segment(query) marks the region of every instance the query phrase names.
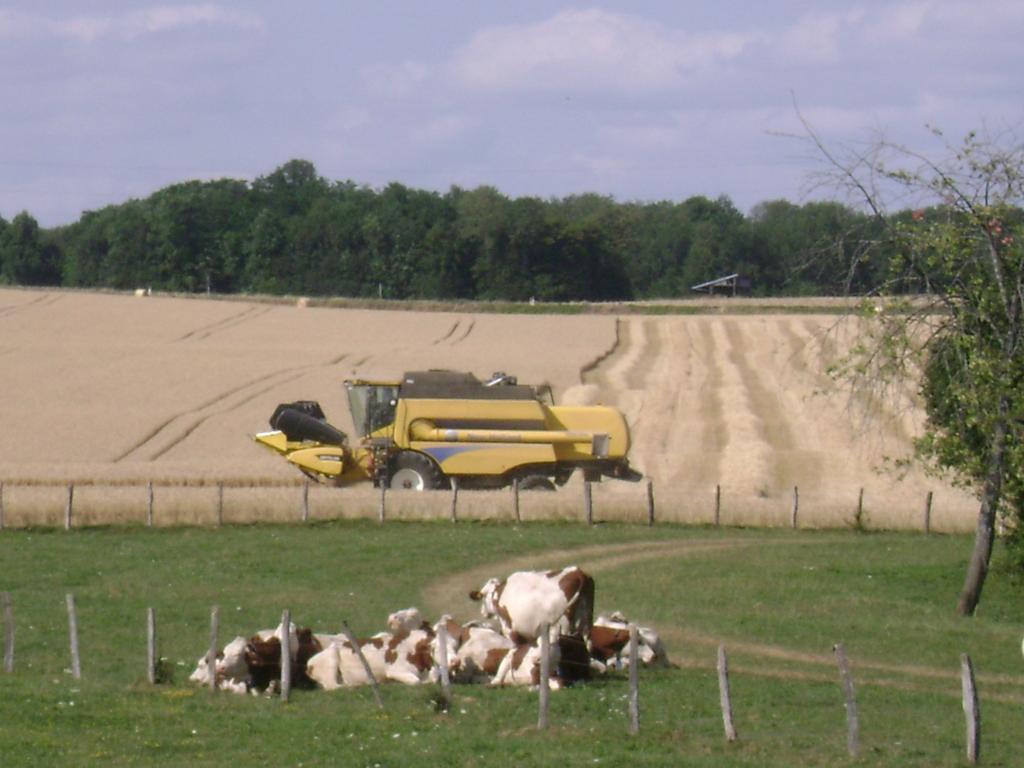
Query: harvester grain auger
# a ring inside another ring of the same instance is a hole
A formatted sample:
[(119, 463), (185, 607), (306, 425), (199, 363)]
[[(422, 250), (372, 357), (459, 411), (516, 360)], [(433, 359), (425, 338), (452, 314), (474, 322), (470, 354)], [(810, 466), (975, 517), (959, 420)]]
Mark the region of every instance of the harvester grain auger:
[(484, 383), (469, 373), (434, 370), (408, 373), (399, 381), (348, 380), (344, 382), (358, 442), (351, 446), (345, 433), (328, 424), (318, 402), (302, 401), (280, 404), (270, 419), (271, 431), (256, 434), (253, 439), (278, 453), (313, 479), (339, 485), (368, 481), (394, 488), (429, 489), (449, 487), (454, 480), (462, 488), (498, 488), (518, 479), (522, 488), (552, 488), (565, 483), (577, 468), (591, 481), (607, 477), (636, 481), (642, 476), (628, 465), (629, 431), (623, 415), (611, 406), (554, 406), (549, 388), (520, 385), (515, 378), (499, 372)]

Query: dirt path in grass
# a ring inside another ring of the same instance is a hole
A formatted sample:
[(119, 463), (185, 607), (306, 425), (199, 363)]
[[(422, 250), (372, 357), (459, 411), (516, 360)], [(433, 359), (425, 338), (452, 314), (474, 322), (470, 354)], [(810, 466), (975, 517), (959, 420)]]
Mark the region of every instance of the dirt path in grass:
[[(751, 547), (830, 543), (830, 539), (816, 537), (779, 540), (736, 538), (676, 541), (657, 540), (550, 550), (510, 558), (450, 574), (424, 586), (422, 601), (429, 617), (448, 612), (461, 622), (479, 617), (478, 605), (468, 598), (468, 591), (480, 587), (489, 577), (527, 569), (544, 569), (576, 564), (596, 577), (628, 565), (659, 559), (711, 555), (720, 552)], [(827, 683), (836, 682), (838, 677), (834, 655), (728, 637), (697, 628), (659, 625), (657, 629), (668, 647), (670, 657), (678, 666), (713, 669), (715, 665), (714, 649), (723, 644), (732, 658), (740, 660), (729, 665), (736, 672), (780, 679), (796, 679)], [(960, 696), (959, 668), (940, 668), (909, 664), (897, 664), (858, 657), (851, 660), (851, 667), (859, 685), (869, 685)], [(976, 673), (977, 682), (986, 687), (986, 699), (1024, 706), (1024, 675)]]

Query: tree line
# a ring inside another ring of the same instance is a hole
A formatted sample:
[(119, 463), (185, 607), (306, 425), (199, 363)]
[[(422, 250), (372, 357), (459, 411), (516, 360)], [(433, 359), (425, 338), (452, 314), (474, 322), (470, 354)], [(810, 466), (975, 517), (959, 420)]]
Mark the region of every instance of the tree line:
[(592, 193), (556, 199), (510, 198), (488, 185), (469, 190), (453, 187), (443, 194), (392, 183), (381, 189), (322, 178), (310, 161), (292, 160), (252, 182), (229, 179), (178, 183), (141, 199), (86, 212), (73, 224), (44, 230), (27, 211), (0, 222), (0, 283), (126, 289), (144, 286), (171, 291), (426, 299), (592, 301), (687, 296), (692, 285), (736, 272), (750, 276), (757, 295), (863, 293), (879, 283), (886, 268), (884, 255), (863, 246), (877, 239), (877, 227), (871, 218), (837, 202), (764, 202), (744, 216), (727, 197), (693, 197), (681, 202), (621, 202)]

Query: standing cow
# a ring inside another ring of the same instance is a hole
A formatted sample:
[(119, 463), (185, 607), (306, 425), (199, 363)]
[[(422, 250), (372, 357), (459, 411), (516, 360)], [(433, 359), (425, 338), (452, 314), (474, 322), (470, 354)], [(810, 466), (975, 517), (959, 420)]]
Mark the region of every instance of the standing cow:
[(562, 634), (574, 634), (588, 639), (593, 622), (594, 580), (577, 566), (570, 566), (560, 570), (515, 572), (504, 579), (490, 578), (481, 589), (469, 593), (470, 599), (481, 602), (481, 613), (485, 618), (495, 617), (499, 621), (502, 633), (517, 643), (530, 643), (539, 637), (541, 627), (546, 623)]

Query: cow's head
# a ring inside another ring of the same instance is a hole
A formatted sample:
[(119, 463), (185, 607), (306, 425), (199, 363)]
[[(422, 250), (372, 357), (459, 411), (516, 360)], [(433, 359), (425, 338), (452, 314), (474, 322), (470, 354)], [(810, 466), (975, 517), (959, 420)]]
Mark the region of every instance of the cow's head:
[(469, 593), (469, 599), (481, 602), (481, 614), (485, 617), (493, 617), (498, 615), (497, 602), (501, 592), (502, 582), (500, 579), (492, 577), (482, 586), (480, 590), (474, 590)]
[(387, 625), (390, 631), (395, 633), (402, 632), (408, 633), (416, 629), (422, 628), (423, 620), (420, 611), (415, 607), (412, 607), (388, 614)]

